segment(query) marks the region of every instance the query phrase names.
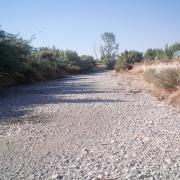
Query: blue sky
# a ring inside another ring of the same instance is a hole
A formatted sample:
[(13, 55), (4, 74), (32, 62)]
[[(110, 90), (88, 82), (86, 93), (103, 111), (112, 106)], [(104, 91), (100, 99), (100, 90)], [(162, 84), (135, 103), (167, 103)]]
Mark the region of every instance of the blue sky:
[(31, 44), (36, 47), (45, 46), (52, 47), (54, 44), (57, 48), (64, 49), (71, 49), (76, 51), (81, 54), (94, 54), (94, 49), (98, 49), (101, 44), (101, 34), (104, 32), (114, 32), (120, 47), (120, 51), (132, 49), (143, 51), (148, 48), (152, 47), (154, 48), (163, 47), (166, 43), (171, 44), (177, 41), (180, 41), (180, 0), (88, 0), (26, 0), (0, 0), (0, 24), (2, 29), (8, 32), (17, 34), (18, 32), (23, 38), (30, 39), (33, 34), (36, 34), (36, 38)]

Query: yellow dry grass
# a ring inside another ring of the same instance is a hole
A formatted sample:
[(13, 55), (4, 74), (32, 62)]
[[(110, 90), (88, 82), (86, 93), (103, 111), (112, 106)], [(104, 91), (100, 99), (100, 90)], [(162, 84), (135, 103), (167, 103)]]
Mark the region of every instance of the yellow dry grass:
[(158, 98), (159, 100), (164, 101), (176, 107), (179, 112), (180, 110), (180, 87), (177, 87), (173, 89), (162, 89), (156, 88), (153, 84), (146, 82), (143, 76), (144, 71), (150, 68), (156, 69), (157, 71), (168, 68), (180, 68), (180, 62), (178, 61), (174, 61), (170, 63), (165, 63), (157, 61), (146, 62), (146, 61), (143, 63), (141, 63), (134, 65), (133, 69), (129, 71), (125, 72), (121, 72), (119, 78), (128, 80), (132, 85), (142, 90), (148, 91)]

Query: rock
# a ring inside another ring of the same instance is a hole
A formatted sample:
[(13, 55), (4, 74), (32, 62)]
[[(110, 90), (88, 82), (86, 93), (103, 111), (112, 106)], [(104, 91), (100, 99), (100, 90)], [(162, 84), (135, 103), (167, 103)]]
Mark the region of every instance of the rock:
[(97, 177), (98, 179), (102, 179), (103, 177), (103, 175), (98, 175)]
[(81, 161), (81, 158), (77, 158), (76, 161), (79, 162)]
[(127, 154), (126, 153), (124, 157), (125, 159), (129, 158), (129, 155)]
[(51, 154), (51, 152), (49, 150), (46, 154), (47, 156)]
[(58, 173), (59, 174), (56, 174), (52, 175), (52, 178), (53, 180), (58, 179), (63, 179), (63, 176)]
[(105, 176), (109, 176), (110, 174), (108, 172), (104, 172)]
[(155, 178), (151, 175), (149, 173), (147, 174), (142, 174), (137, 178), (140, 179), (144, 179), (151, 180), (155, 180)]
[(171, 162), (172, 162), (170, 158), (165, 158), (165, 160), (164, 160), (167, 164), (171, 164)]
[(84, 147), (83, 152), (84, 155), (89, 154), (89, 150), (85, 148)]
[(132, 167), (128, 176), (129, 177), (138, 177), (136, 176), (140, 173), (138, 169), (134, 167), (133, 168)]
[(174, 163), (174, 168), (177, 168), (178, 166), (178, 164), (176, 163)]
[(115, 140), (111, 140), (110, 143), (111, 144), (115, 143)]

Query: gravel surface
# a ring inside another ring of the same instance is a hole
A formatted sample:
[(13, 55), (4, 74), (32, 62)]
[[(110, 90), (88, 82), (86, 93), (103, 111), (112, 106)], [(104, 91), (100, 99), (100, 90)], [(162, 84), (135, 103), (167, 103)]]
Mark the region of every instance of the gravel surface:
[(72, 76), (62, 80), (58, 80), (32, 85), (20, 86), (1, 90), (0, 107), (0, 179), (14, 180), (18, 179), (61, 179), (65, 180), (78, 179), (87, 180), (96, 179), (145, 179), (150, 180), (163, 179), (180, 179), (180, 115), (172, 107), (159, 102), (151, 95), (133, 88), (128, 82), (124, 81), (119, 82), (117, 78), (112, 75), (112, 71), (107, 71), (93, 74)]

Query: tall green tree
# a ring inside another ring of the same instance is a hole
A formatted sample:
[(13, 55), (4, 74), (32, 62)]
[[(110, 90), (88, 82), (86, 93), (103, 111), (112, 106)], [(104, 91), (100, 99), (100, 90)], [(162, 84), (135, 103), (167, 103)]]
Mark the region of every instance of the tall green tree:
[(100, 49), (101, 55), (101, 59), (104, 60), (105, 65), (106, 63), (107, 68), (112, 69), (115, 59), (116, 59), (119, 46), (119, 45), (116, 41), (116, 39), (115, 34), (114, 34), (111, 32), (105, 32), (101, 37), (103, 41), (103, 44)]
[(17, 68), (20, 63), (28, 60), (31, 54), (32, 48), (30, 45), (29, 41), (25, 40), (20, 37), (19, 37), (16, 35), (12, 35), (0, 29), (0, 66), (2, 66), (8, 68)]
[(103, 45), (102, 47), (101, 45), (101, 54), (105, 56), (107, 56), (107, 55), (112, 57), (116, 57), (115, 56), (117, 53), (119, 46), (118, 42), (117, 44), (116, 41), (115, 34), (114, 34), (111, 32), (104, 32), (106, 33), (102, 34), (101, 38), (102, 38), (104, 44)]
[(156, 54), (154, 49), (147, 49), (144, 55), (144, 58), (150, 60), (155, 60)]

